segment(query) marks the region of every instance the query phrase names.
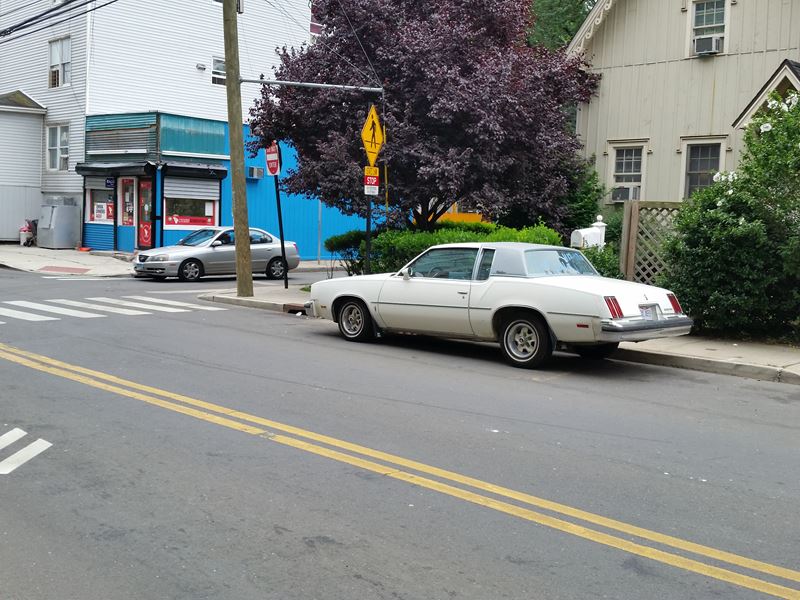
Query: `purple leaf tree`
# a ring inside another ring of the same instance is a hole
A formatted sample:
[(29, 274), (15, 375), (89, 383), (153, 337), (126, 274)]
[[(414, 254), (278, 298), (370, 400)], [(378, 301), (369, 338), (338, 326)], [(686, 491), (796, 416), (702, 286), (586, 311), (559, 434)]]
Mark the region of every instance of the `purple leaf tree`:
[(279, 49), (280, 63), (274, 78), (282, 80), (384, 87), (384, 97), (348, 91), (265, 86), (251, 113), (251, 129), (256, 138), (253, 150), (277, 138), (292, 143), (298, 154), (298, 166), (283, 182), (289, 192), (316, 196), (347, 214), (366, 215), (367, 201), (363, 194), (363, 166), (367, 163), (359, 135), (371, 102), (376, 103), (388, 135), (380, 159), (388, 164), (390, 204), (395, 218), (415, 221), (419, 228), (428, 229), (456, 202), (496, 219), (513, 212), (561, 229), (566, 211), (563, 200), (568, 192), (570, 174), (578, 168), (578, 141), (570, 129), (568, 107), (592, 97), (598, 82), (579, 59), (566, 57), (565, 53), (525, 44), (532, 22), (529, 0), (315, 0), (315, 19), (324, 25), (318, 39), (301, 49)]

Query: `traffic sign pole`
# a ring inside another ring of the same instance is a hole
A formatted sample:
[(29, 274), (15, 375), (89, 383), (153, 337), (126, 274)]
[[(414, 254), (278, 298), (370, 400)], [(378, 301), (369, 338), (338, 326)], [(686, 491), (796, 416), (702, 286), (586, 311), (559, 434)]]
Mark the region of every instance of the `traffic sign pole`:
[(286, 258), (283, 223), (279, 184), (279, 178), (281, 163), (281, 151), (279, 145), (275, 142), (271, 145), (269, 151), (275, 149), (274, 155), (277, 157), (276, 164), (270, 169), (269, 153), (267, 162), (270, 174), (273, 175), (275, 190), (278, 220), (282, 262), (283, 260), (284, 286), (288, 290), (288, 264)]

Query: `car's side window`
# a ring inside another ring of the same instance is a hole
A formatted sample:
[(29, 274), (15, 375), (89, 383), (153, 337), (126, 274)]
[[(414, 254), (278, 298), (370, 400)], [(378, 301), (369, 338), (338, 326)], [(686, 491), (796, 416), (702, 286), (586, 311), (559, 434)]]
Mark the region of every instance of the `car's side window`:
[(267, 244), (272, 242), (271, 238), (267, 235), (261, 232), (254, 230), (250, 230), (250, 238), (251, 244)]
[(494, 258), (495, 250), (491, 249), (485, 249), (482, 254), (478, 268), (476, 279), (480, 281), (486, 280), (490, 277), (492, 263)]
[(235, 243), (234, 235), (234, 231), (230, 230), (232, 231), (227, 231), (221, 234), (217, 239), (219, 241), (224, 245), (230, 245)]
[(410, 274), (416, 278), (434, 278), (471, 280), (478, 250), (474, 248), (440, 248), (431, 250), (421, 256), (410, 265)]

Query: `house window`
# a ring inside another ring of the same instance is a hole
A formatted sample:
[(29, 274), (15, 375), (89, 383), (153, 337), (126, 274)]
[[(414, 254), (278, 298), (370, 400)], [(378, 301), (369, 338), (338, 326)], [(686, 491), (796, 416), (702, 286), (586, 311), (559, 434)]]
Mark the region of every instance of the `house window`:
[(687, 146), (686, 180), (684, 198), (689, 198), (694, 192), (710, 186), (713, 182), (713, 177), (720, 169), (721, 144), (717, 143), (711, 144), (691, 144)]
[(643, 146), (632, 146), (614, 148), (614, 156), (613, 187), (610, 198), (615, 202), (639, 200), (641, 195), (643, 168)]
[(226, 79), (226, 70), (225, 61), (223, 58), (215, 57), (212, 60), (212, 84), (225, 85)]
[(49, 42), (49, 69), (48, 88), (56, 88), (69, 84), (71, 80), (71, 47), (70, 38), (68, 37)]
[(724, 48), (725, 20), (725, 8), (726, 0), (707, 0), (694, 2), (693, 33), (693, 51), (694, 55), (714, 54), (722, 52)]
[(55, 171), (67, 171), (69, 166), (69, 126), (64, 125), (47, 127), (47, 135), (48, 169)]

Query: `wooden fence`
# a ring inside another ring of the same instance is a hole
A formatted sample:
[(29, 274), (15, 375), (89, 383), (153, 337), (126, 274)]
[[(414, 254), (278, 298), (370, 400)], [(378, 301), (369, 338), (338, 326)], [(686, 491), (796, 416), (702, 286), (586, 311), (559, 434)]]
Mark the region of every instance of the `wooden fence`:
[(628, 280), (654, 285), (656, 277), (663, 269), (665, 265), (663, 257), (663, 243), (672, 230), (672, 222), (681, 204), (669, 202), (646, 202), (632, 201), (625, 204), (624, 216), (620, 255), (620, 270)]

